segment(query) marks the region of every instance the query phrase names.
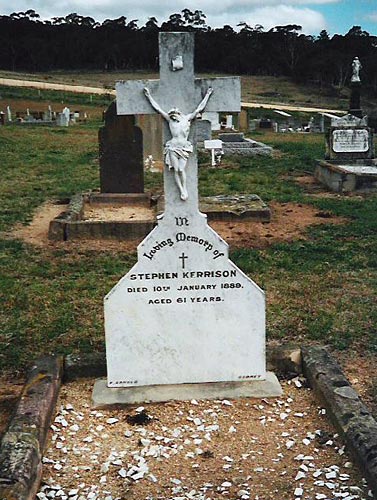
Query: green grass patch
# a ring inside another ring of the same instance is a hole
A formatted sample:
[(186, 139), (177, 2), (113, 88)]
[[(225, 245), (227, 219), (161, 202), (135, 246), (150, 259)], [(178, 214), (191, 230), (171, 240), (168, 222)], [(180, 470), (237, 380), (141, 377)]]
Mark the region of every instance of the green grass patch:
[[(68, 198), (77, 192), (99, 188), (98, 142), (97, 138), (99, 121), (62, 129), (54, 128), (9, 126), (0, 128), (0, 148), (2, 163), (0, 174), (0, 230), (8, 233), (0, 239), (0, 258), (2, 272), (0, 278), (0, 319), (2, 327), (0, 335), (0, 369), (22, 369), (36, 356), (43, 353), (91, 352), (104, 349), (103, 297), (136, 261), (136, 254), (111, 251), (90, 251), (83, 245), (76, 247), (64, 244), (49, 248), (36, 248), (11, 238), (9, 232), (15, 225), (29, 223), (37, 207), (47, 200)], [(305, 240), (276, 244), (266, 249), (240, 249), (230, 253), (233, 261), (267, 292), (267, 330), (269, 339), (307, 343), (328, 343), (338, 349), (358, 348), (373, 351), (377, 350), (376, 334), (377, 258), (377, 195), (351, 197), (314, 197), (295, 181), (297, 176), (312, 174), (316, 159), (324, 156), (323, 136), (304, 134), (281, 135), (265, 134), (262, 139), (274, 146), (276, 152), (273, 158), (233, 159), (223, 163), (227, 168), (209, 168), (207, 158), (202, 156), (199, 171), (199, 189), (201, 195), (256, 193), (265, 201), (294, 202), (313, 205), (316, 209), (345, 219), (346, 223), (338, 225), (326, 223), (308, 228)], [(162, 190), (162, 175), (148, 172), (145, 176), (146, 189)]]
[(73, 105), (100, 106), (105, 106), (106, 108), (115, 97), (111, 95), (89, 94), (83, 94), (65, 91), (42, 89), (35, 89), (27, 87), (15, 87), (0, 85), (0, 98), (2, 99), (31, 100), (37, 103), (38, 101), (42, 103), (46, 101), (51, 102), (69, 102)]
[(50, 198), (66, 198), (80, 191), (99, 187), (97, 129), (84, 125), (70, 127), (63, 130), (44, 127), (7, 126), (0, 129), (0, 145), (2, 160), (0, 191), (1, 206), (0, 211), (0, 231), (9, 230), (16, 223), (25, 223), (30, 221), (34, 210), (44, 201)]

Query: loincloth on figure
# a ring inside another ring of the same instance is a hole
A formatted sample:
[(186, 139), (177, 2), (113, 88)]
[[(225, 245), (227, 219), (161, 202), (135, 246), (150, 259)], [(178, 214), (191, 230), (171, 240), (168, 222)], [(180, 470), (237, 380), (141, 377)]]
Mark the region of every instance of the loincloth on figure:
[[(184, 146), (179, 146), (171, 144), (169, 145), (170, 141), (168, 141), (165, 146), (164, 151), (164, 157), (165, 163), (169, 169), (174, 169), (180, 171), (182, 171), (185, 167), (190, 154), (193, 152), (193, 147), (191, 143), (187, 142)], [(184, 163), (178, 160), (185, 160)]]

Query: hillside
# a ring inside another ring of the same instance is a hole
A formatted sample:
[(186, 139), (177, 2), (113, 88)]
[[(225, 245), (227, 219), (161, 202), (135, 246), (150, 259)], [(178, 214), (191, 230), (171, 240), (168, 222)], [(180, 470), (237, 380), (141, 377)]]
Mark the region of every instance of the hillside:
[[(349, 92), (347, 88), (326, 87), (321, 89), (318, 85), (299, 84), (286, 77), (256, 76), (241, 76), (243, 102), (279, 103), (301, 105), (307, 105), (332, 108), (347, 109)], [(83, 85), (108, 89), (113, 89), (116, 81), (131, 79), (149, 79), (158, 78), (158, 73), (136, 72), (59, 72), (37, 73), (23, 73), (4, 71), (0, 71), (0, 78), (7, 78), (73, 85)], [(376, 107), (377, 98), (364, 97), (365, 107), (370, 108)]]

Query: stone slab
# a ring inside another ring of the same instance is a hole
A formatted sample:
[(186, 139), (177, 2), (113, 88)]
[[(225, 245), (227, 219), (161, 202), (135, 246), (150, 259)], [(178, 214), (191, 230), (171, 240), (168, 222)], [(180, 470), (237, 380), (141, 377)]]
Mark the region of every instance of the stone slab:
[[(242, 195), (220, 195), (208, 197), (199, 197), (199, 206), (200, 212), (204, 213), (209, 221), (230, 221), (234, 222), (249, 221), (256, 221), (269, 222), (271, 219), (271, 211), (267, 204), (257, 195), (253, 194), (246, 194)], [(162, 214), (164, 210), (164, 198), (162, 195), (157, 202), (157, 214)]]
[(0, 498), (10, 500), (33, 500), (39, 488), (42, 470), (42, 455), (60, 387), (63, 368), (63, 359), (59, 357), (46, 356), (36, 361), (29, 373), (14, 414), (7, 430), (3, 437), (0, 448)]
[(95, 383), (92, 395), (93, 408), (104, 408), (110, 406), (130, 405), (151, 402), (163, 402), (172, 400), (181, 401), (196, 399), (218, 399), (257, 398), (278, 397), (282, 395), (282, 388), (276, 376), (273, 372), (266, 372), (266, 379), (261, 381), (223, 382), (192, 384), (160, 385), (122, 388), (109, 388), (105, 379), (99, 379)]
[(318, 161), (314, 173), (316, 179), (327, 187), (332, 191), (340, 193), (353, 192), (372, 192), (377, 191), (377, 167), (369, 165), (348, 165), (334, 164), (329, 161)]
[(207, 215), (208, 220), (219, 221), (248, 221), (252, 220), (257, 221), (269, 222), (271, 218), (271, 210), (258, 195), (219, 195), (217, 196), (200, 198), (200, 210)]
[(244, 135), (243, 133), (231, 132), (229, 133), (220, 133), (218, 136), (218, 138), (224, 142), (242, 142), (246, 139), (244, 139)]
[(377, 498), (377, 422), (344, 375), (339, 365), (324, 347), (313, 346), (302, 348), (303, 366), (304, 374), (312, 387), (325, 405), (329, 415), (361, 469), (374, 493), (374, 498)]
[(377, 178), (377, 168), (376, 166), (372, 166), (366, 165), (367, 166), (356, 165), (350, 166), (352, 165), (337, 165), (337, 169), (342, 172), (347, 173), (351, 173), (357, 175), (367, 175), (376, 176)]
[[(249, 156), (266, 155), (270, 156), (272, 154), (273, 148), (263, 143), (255, 141), (247, 138), (239, 141), (231, 141), (223, 142), (223, 152), (225, 156), (230, 155)], [(226, 135), (237, 135), (235, 134), (223, 134)]]
[(242, 156), (246, 157), (263, 156), (271, 156), (272, 152), (272, 148), (264, 147), (257, 147), (253, 147), (241, 148), (237, 147), (235, 148), (224, 148), (223, 151), (225, 157), (232, 155), (233, 156)]

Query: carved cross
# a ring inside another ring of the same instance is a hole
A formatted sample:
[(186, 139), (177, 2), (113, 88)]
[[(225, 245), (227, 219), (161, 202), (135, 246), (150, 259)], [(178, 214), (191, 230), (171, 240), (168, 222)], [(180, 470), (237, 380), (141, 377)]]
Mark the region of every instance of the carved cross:
[[(209, 89), (213, 88), (213, 92), (205, 106), (205, 111), (228, 112), (239, 112), (241, 99), (239, 77), (197, 79), (194, 75), (194, 34), (186, 32), (182, 33), (164, 33), (159, 33), (160, 80), (138, 80), (117, 82), (116, 86), (117, 100), (117, 114), (124, 115), (151, 114), (156, 112), (145, 94), (145, 88), (149, 91), (151, 96), (166, 113), (173, 108), (178, 108), (181, 113), (188, 115), (193, 112), (204, 99)], [(195, 133), (195, 120), (192, 121), (188, 140), (194, 145), (193, 152), (189, 154), (186, 167), (188, 199), (183, 200), (177, 187), (174, 173), (165, 166), (164, 182), (165, 200), (165, 219), (169, 216), (189, 216), (198, 213), (197, 165)], [(172, 137), (166, 121), (164, 120), (164, 146)]]

